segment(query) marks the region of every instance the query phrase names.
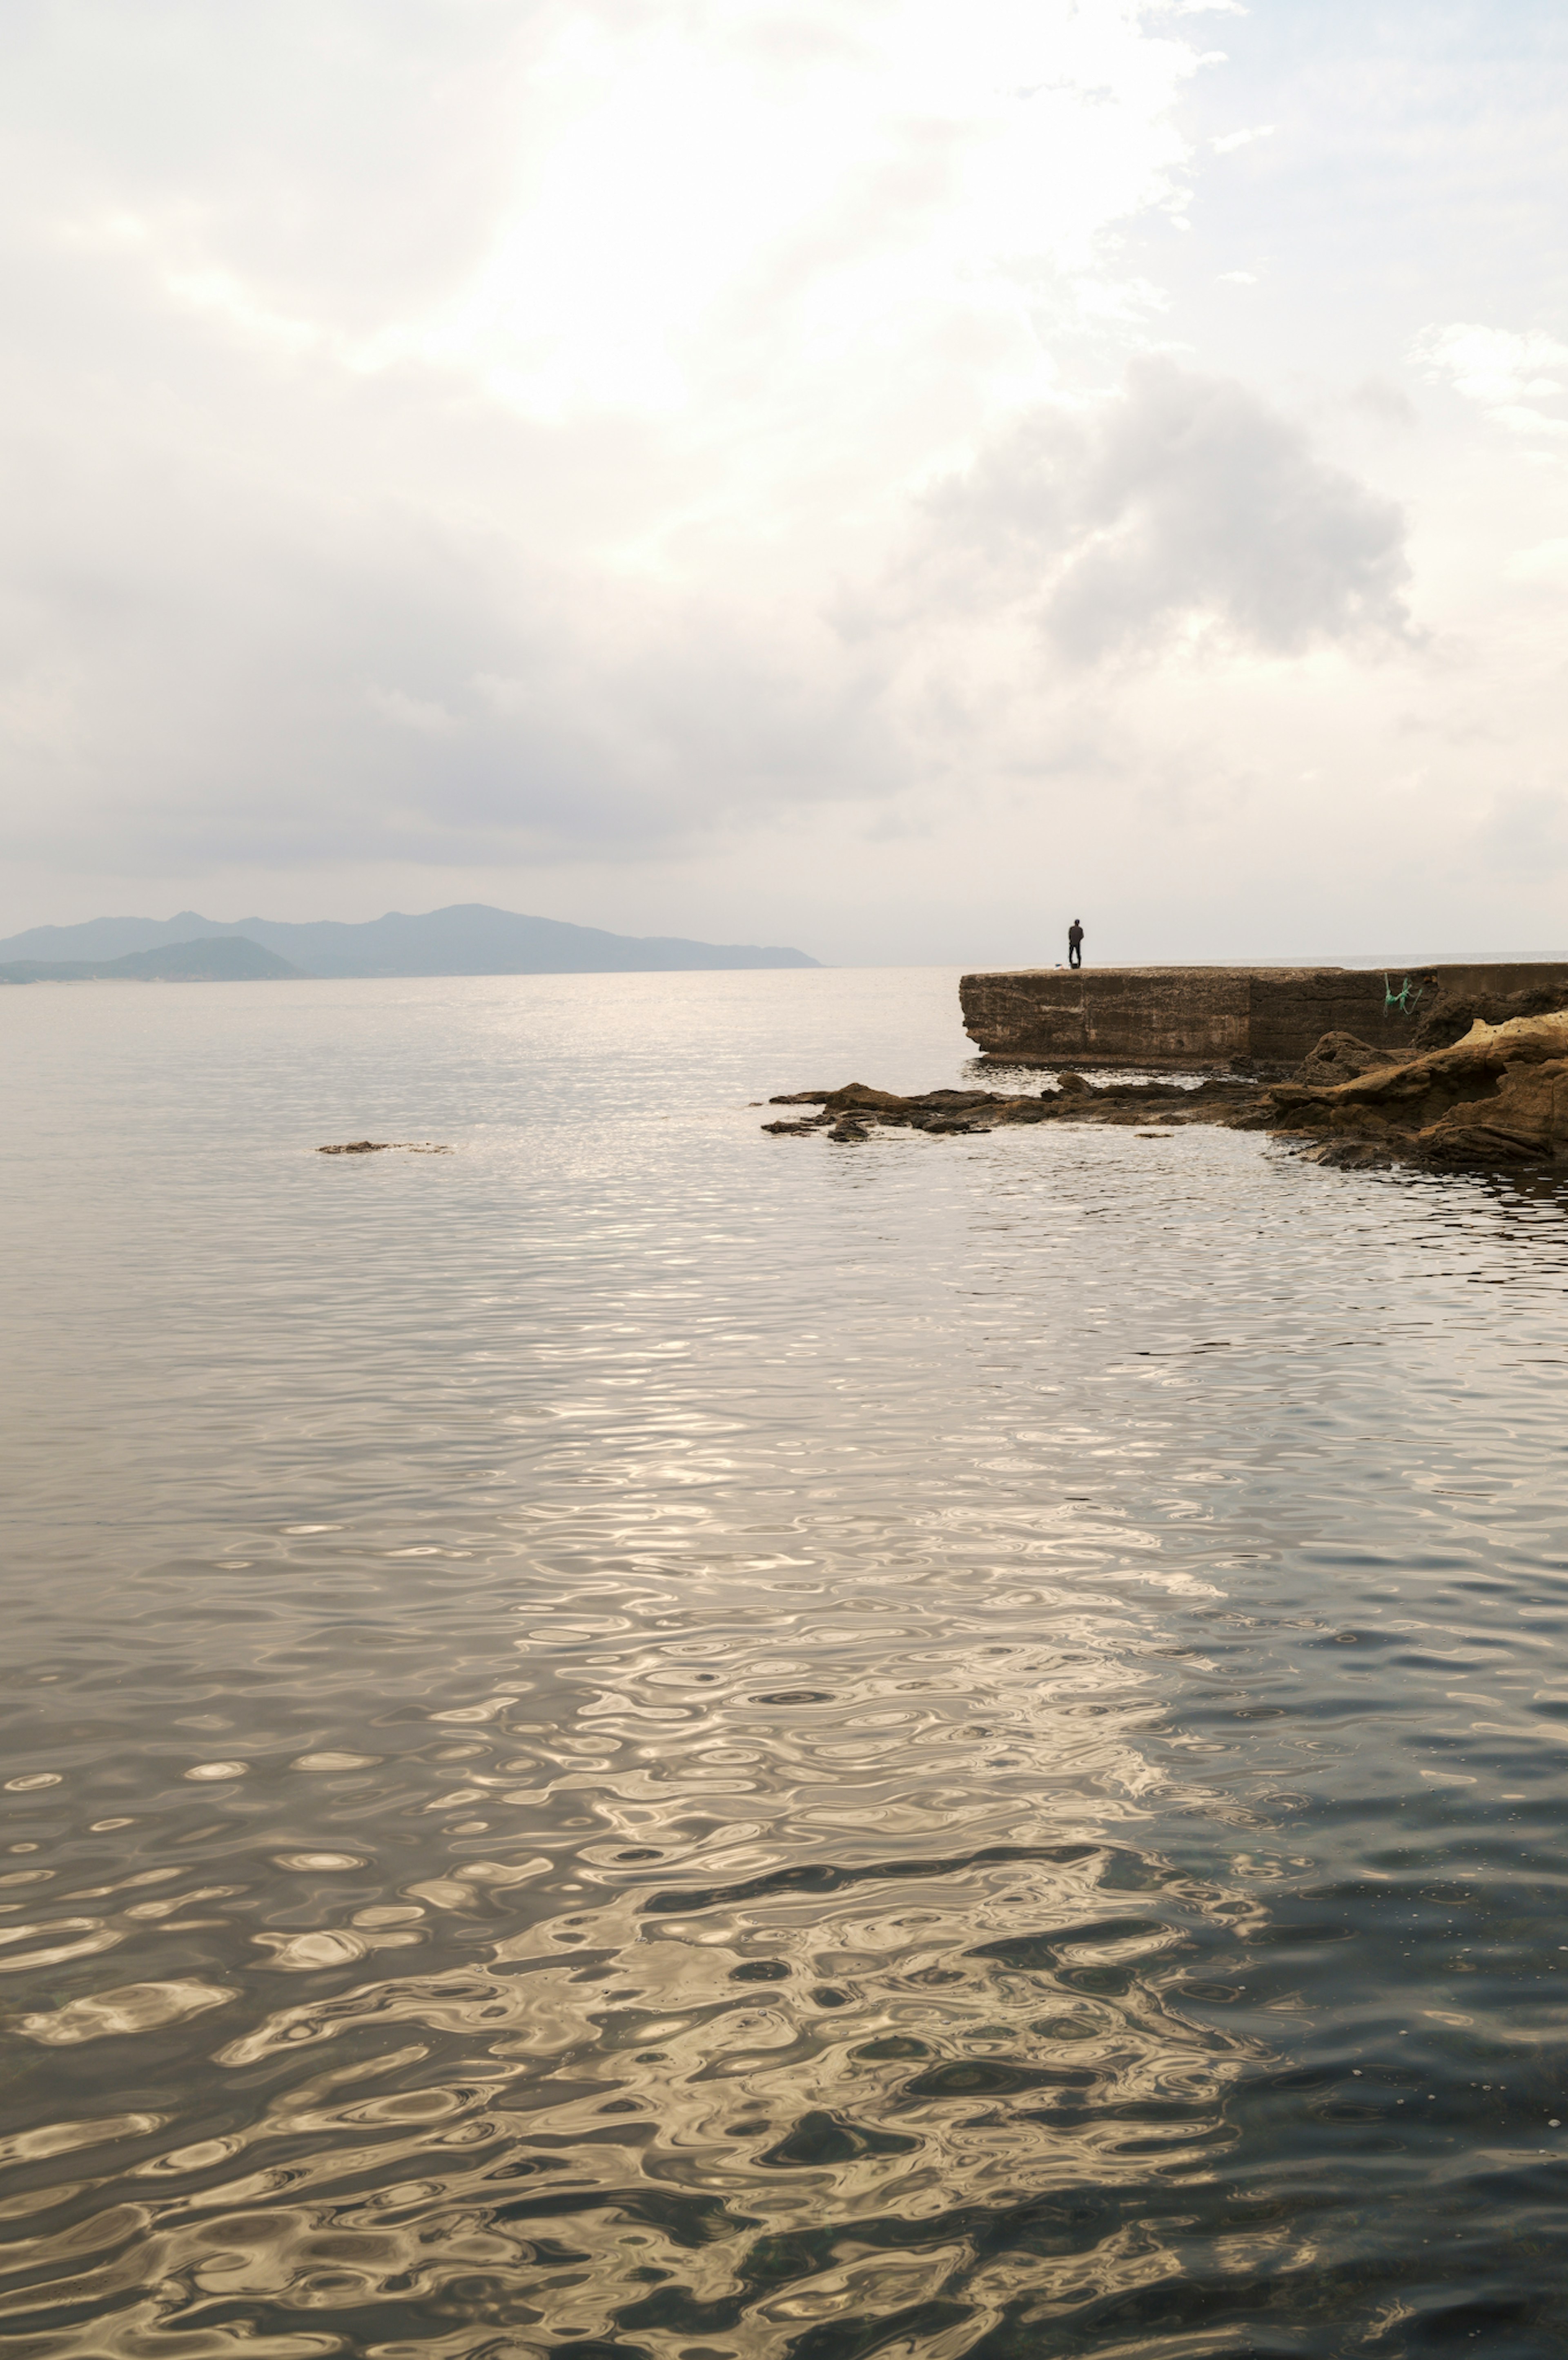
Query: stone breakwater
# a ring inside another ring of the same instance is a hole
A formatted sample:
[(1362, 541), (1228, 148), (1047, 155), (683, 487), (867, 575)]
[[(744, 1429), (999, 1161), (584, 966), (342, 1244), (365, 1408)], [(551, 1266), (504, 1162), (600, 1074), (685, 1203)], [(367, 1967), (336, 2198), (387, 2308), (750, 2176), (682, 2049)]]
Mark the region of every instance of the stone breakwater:
[(1297, 1065), (1324, 1033), (1342, 1031), (1394, 1057), (1448, 1044), (1461, 1037), (1477, 1016), (1493, 1022), (1568, 1003), (1568, 962), (1522, 962), (1508, 965), (1430, 965), (1392, 973), (1329, 967), (1123, 967), (1080, 970), (1055, 968), (964, 975), (959, 999), (965, 1028), (984, 1054), (1002, 1064), (1183, 1069), (1211, 1065), (1280, 1074)]
[(1395, 1060), (1345, 1032), (1329, 1033), (1315, 1043), (1294, 1077), (1265, 1085), (1233, 1076), (1211, 1076), (1195, 1088), (1171, 1082), (1090, 1083), (1082, 1074), (1062, 1073), (1056, 1087), (1029, 1095), (946, 1088), (907, 1097), (857, 1083), (774, 1098), (771, 1106), (818, 1109), (814, 1113), (777, 1118), (762, 1127), (776, 1136), (823, 1135), (841, 1143), (865, 1141), (877, 1130), (905, 1129), (947, 1137), (1057, 1121), (1134, 1128), (1149, 1136), (1196, 1122), (1261, 1131), (1298, 1142), (1312, 1160), (1340, 1165), (1374, 1165), (1399, 1160), (1441, 1167), (1568, 1163), (1568, 1013), (1567, 1010), (1490, 1024), (1478, 1019), (1460, 1043)]

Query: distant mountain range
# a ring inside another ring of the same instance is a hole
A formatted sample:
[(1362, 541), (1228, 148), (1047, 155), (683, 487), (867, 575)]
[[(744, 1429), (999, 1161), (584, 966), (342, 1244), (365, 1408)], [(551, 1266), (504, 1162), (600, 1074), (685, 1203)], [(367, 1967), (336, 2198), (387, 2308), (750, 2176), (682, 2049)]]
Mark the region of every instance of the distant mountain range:
[[(0, 942), (0, 971), (13, 980), (103, 977), (112, 966), (116, 975), (174, 978), (176, 970), (127, 965), (146, 954), (200, 953), (211, 962), (218, 941), (238, 938), (274, 955), (277, 965), (243, 970), (245, 977), (298, 973), (321, 978), (662, 971), (814, 967), (820, 963), (796, 948), (711, 945), (677, 938), (637, 938), (475, 904), (461, 904), (419, 915), (394, 913), (359, 923), (321, 921), (299, 923), (252, 919), (224, 924), (185, 911), (166, 923), (133, 917), (103, 918), (70, 926), (39, 926)], [(240, 968), (211, 966), (178, 969), (184, 978), (241, 976)]]
[(0, 963), (0, 984), (87, 980), (183, 981), (281, 979), (299, 978), (300, 969), (244, 936), (226, 935), (180, 943), (168, 947), (137, 951), (116, 959), (21, 960)]

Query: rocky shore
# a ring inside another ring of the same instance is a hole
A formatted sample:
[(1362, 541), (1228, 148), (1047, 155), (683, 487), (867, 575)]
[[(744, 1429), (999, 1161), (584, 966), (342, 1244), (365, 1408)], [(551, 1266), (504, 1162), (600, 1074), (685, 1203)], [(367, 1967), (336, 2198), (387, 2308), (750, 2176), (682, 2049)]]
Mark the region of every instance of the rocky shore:
[(819, 1106), (817, 1115), (772, 1120), (762, 1127), (777, 1135), (802, 1136), (820, 1131), (841, 1142), (865, 1139), (874, 1128), (906, 1128), (941, 1135), (972, 1133), (1001, 1127), (1064, 1120), (1130, 1126), (1226, 1121), (1255, 1105), (1259, 1096), (1255, 1083), (1228, 1077), (1212, 1077), (1194, 1089), (1171, 1083), (1112, 1082), (1096, 1086), (1076, 1073), (1066, 1073), (1054, 1087), (1019, 1097), (986, 1090), (942, 1089), (906, 1098), (855, 1082), (837, 1089), (802, 1091), (769, 1100), (774, 1106)]
[(1490, 1023), (1478, 1017), (1462, 1040), (1395, 1065), (1376, 1064), (1347, 1078), (1326, 1084), (1303, 1071), (1295, 1078), (1271, 1087), (1242, 1125), (1304, 1138), (1315, 1160), (1343, 1164), (1412, 1160), (1438, 1166), (1568, 1163), (1568, 1010)]
[(1445, 1168), (1568, 1163), (1568, 1009), (1489, 1022), (1477, 1016), (1461, 1040), (1399, 1059), (1342, 1030), (1324, 1034), (1292, 1075), (1266, 1080), (1236, 1073), (1209, 1076), (1195, 1087), (1170, 1082), (1091, 1082), (1080, 1073), (1062, 1072), (1053, 1087), (1025, 1094), (948, 1088), (904, 1096), (858, 1083), (775, 1097), (769, 1105), (818, 1110), (774, 1119), (762, 1127), (776, 1136), (823, 1135), (841, 1143), (864, 1141), (876, 1130), (908, 1129), (947, 1137), (1055, 1121), (1127, 1127), (1149, 1134), (1197, 1122), (1262, 1131), (1299, 1142), (1312, 1160), (1345, 1167), (1408, 1161)]

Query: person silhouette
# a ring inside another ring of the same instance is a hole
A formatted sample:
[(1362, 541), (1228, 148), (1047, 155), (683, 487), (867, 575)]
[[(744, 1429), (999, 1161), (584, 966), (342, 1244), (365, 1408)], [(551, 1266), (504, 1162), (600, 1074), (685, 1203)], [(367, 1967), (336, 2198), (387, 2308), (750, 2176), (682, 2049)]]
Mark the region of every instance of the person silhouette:
[(1068, 930), (1069, 966), (1074, 969), (1082, 967), (1082, 945), (1084, 938), (1084, 931), (1079, 919), (1075, 918)]

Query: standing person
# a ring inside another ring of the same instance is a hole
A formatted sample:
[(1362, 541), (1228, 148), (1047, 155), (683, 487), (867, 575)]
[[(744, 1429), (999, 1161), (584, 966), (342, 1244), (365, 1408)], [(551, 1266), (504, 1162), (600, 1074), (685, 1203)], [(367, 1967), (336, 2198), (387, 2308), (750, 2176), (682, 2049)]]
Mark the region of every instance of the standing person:
[(1071, 968), (1079, 968), (1082, 965), (1082, 947), (1084, 933), (1081, 921), (1075, 917), (1068, 930), (1069, 965)]

